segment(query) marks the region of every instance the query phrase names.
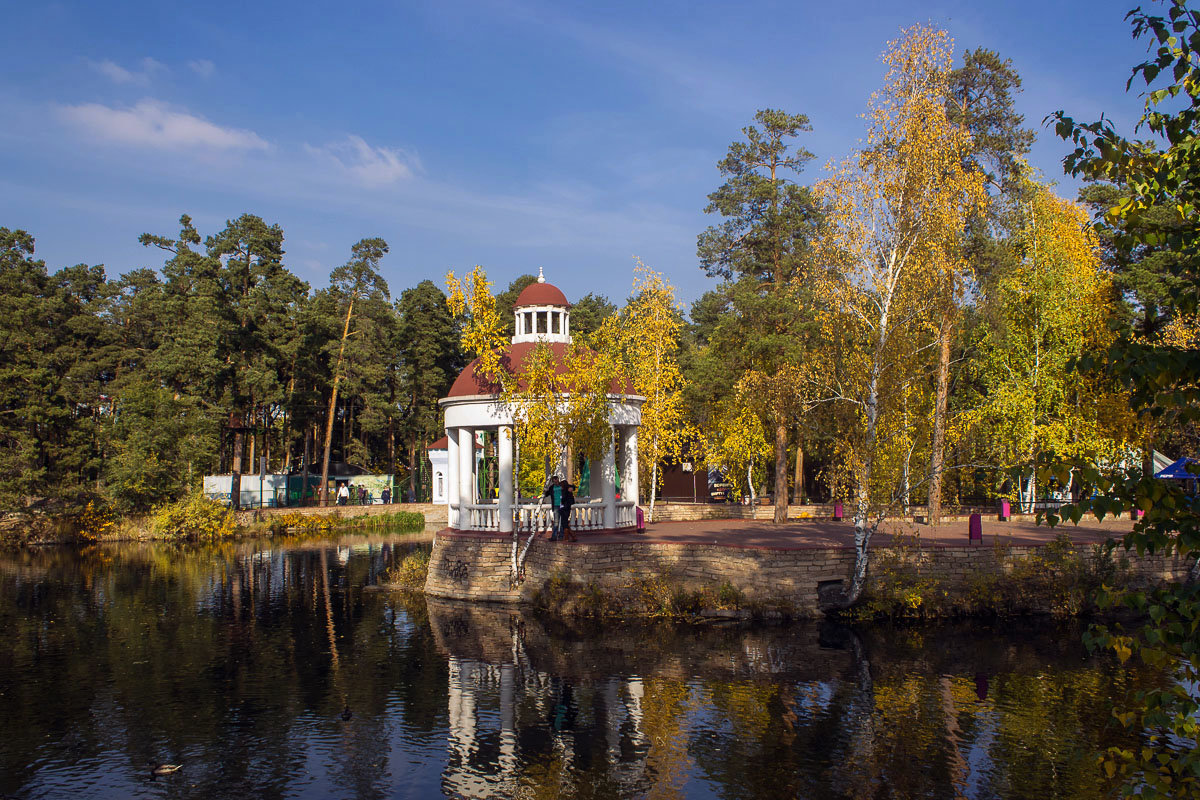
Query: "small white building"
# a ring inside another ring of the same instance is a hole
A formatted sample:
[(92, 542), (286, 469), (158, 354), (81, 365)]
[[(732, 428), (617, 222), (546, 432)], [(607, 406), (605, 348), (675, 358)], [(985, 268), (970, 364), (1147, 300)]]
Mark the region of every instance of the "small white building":
[[(437, 504), (448, 503), (449, 479), (449, 465), (448, 436), (443, 436), (430, 445), (427, 450), (427, 455), (431, 465), (432, 503)], [(483, 459), (483, 452), (477, 439), (476, 444), (476, 470), (480, 469), (479, 464)]]
[[(239, 505), (246, 508), (270, 507), (287, 504), (288, 475), (280, 474), (241, 474), (239, 484)], [(204, 496), (228, 506), (231, 502), (232, 482), (232, 474), (204, 475), (202, 489)]]
[[(506, 532), (546, 528), (549, 510), (535, 501), (522, 503), (514, 492), (514, 420), (512, 410), (499, 403), (499, 389), (477, 373), (478, 358), (460, 373), (446, 398), (438, 401), (445, 413), (445, 461), (431, 449), (429, 458), (433, 467), (433, 500), (447, 503), (449, 526), (454, 529)], [(579, 501), (572, 510), (572, 527), (577, 530), (611, 530), (631, 528), (636, 525), (637, 474), (637, 432), (641, 418), (642, 396), (614, 392), (609, 395), (608, 416), (613, 436), (603, 455), (589, 464), (590, 486), (579, 488)], [(523, 289), (515, 304), (515, 333), (507, 356), (510, 363), (521, 365), (541, 342), (547, 344), (560, 364), (565, 363), (567, 350), (571, 343), (569, 302), (559, 288), (547, 283), (539, 271), (538, 281)], [(477, 471), (482, 461), (475, 449), (478, 431), (494, 431), (498, 466), (498, 495), (495, 499), (479, 497)], [(618, 463), (623, 480), (624, 499), (616, 500)], [(445, 474), (445, 495), (439, 494), (439, 474)]]

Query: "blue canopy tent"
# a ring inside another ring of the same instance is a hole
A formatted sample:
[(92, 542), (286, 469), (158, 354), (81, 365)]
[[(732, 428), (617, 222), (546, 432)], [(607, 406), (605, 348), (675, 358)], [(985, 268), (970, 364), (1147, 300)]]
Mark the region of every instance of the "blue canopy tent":
[[(1187, 457), (1183, 457), (1172, 463), (1155, 474), (1156, 478), (1164, 479), (1185, 480), (1192, 480), (1200, 478), (1200, 461)], [(1188, 466), (1191, 465), (1193, 471), (1189, 471)]]

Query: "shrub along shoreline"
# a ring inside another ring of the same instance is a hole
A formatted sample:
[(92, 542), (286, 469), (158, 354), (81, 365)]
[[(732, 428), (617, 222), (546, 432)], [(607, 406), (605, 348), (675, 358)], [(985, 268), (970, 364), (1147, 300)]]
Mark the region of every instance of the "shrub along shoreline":
[(343, 517), (332, 511), (327, 514), (281, 514), (250, 523), (240, 523), (235, 513), (226, 507), (196, 492), (176, 501), (162, 504), (145, 516), (122, 516), (94, 502), (89, 502), (81, 512), (59, 515), (9, 514), (0, 530), (0, 546), (17, 547), (48, 544), (89, 544), (104, 541), (156, 540), (167, 541), (220, 541), (290, 534), (325, 534), (333, 531), (373, 529), (400, 532), (419, 532), (425, 530), (425, 516), (419, 512), (401, 511), (367, 516)]

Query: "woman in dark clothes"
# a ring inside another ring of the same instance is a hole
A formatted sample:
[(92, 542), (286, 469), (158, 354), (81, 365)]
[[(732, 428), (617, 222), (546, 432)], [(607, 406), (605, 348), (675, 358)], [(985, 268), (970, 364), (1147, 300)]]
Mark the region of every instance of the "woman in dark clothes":
[(577, 538), (570, 527), (570, 516), (572, 507), (576, 501), (572, 491), (575, 485), (563, 481), (563, 492), (559, 511), (560, 515), (560, 527), (563, 537), (570, 541), (577, 541)]

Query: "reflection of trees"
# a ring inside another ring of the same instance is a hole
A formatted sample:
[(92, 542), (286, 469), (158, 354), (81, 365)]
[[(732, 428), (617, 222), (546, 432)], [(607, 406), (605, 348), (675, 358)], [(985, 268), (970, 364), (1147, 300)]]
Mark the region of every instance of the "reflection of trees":
[(477, 797), (672, 797), (690, 794), (699, 780), (720, 797), (1092, 797), (1102, 793), (1090, 756), (1125, 734), (1103, 726), (1107, 699), (1152, 678), (1084, 658), (1076, 629), (1035, 634), (968, 628), (854, 631), (834, 626), (696, 628), (656, 625), (605, 628), (543, 622), (512, 609), (430, 604), (358, 590), (398, 557), (392, 546), (364, 540), (354, 546), (285, 551), (243, 544), (206, 549), (157, 545), (23, 553), (0, 560), (0, 620), (9, 646), (0, 649), (0, 794), (66, 794), (45, 783), (51, 770), (90, 782), (102, 774), (115, 794), (138, 794), (153, 762), (185, 763), (169, 792), (182, 797), (385, 796), (402, 783), (421, 796), (441, 793)]
[[(22, 554), (0, 565), (0, 620), (10, 645), (0, 656), (0, 725), (8, 733), (0, 753), (0, 793), (27, 791), (38, 762), (69, 765), (94, 759), (92, 770), (143, 781), (152, 763), (184, 762), (175, 790), (182, 796), (276, 796), (307, 779), (313, 757), (326, 761), (331, 778), (347, 792), (363, 797), (386, 794), (389, 739), (394, 735), (426, 735), (444, 721), (444, 667), (423, 624), (409, 624), (408, 611), (381, 596), (351, 590), (394, 559), (392, 545), (375, 543), (328, 555), (321, 549), (285, 552), (247, 544), (204, 549), (160, 545)], [(345, 703), (355, 712), (348, 722), (338, 716)], [(334, 686), (334, 646), (342, 691)]]
[(827, 649), (824, 674), (816, 677), (780, 669), (773, 679), (733, 680), (717, 678), (700, 681), (712, 711), (689, 735), (691, 760), (729, 797), (1094, 797), (1103, 794), (1092, 756), (1119, 734), (1105, 725), (1104, 698), (1122, 691), (1122, 673), (1106, 664), (1084, 661), (1075, 632), (1001, 639), (1007, 644), (997, 648), (995, 637), (961, 630), (934, 631), (914, 641), (901, 631), (857, 633), (841, 626), (825, 628), (818, 636)]

